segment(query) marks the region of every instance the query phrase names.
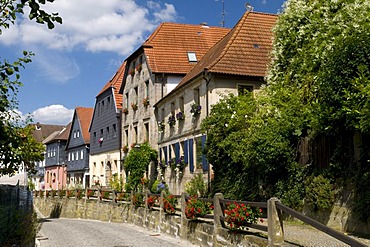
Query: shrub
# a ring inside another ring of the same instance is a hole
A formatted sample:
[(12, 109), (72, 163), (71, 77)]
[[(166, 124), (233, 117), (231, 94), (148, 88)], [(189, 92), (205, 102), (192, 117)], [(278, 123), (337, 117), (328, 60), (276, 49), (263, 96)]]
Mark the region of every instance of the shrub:
[(199, 199), (198, 198), (197, 196), (193, 196), (188, 199), (186, 203), (185, 213), (187, 218), (190, 219), (195, 219), (199, 217), (203, 217), (208, 214), (212, 212), (211, 211), (213, 208), (212, 204), (208, 202), (205, 202)]
[(207, 186), (205, 182), (204, 181), (202, 174), (197, 174), (199, 175), (195, 175), (190, 181), (185, 184), (185, 192), (192, 196), (196, 195), (199, 197), (206, 197), (207, 193)]
[(311, 177), (306, 180), (306, 196), (305, 198), (308, 204), (312, 209), (317, 210), (322, 210), (329, 209), (332, 205), (334, 201), (334, 194), (333, 187), (330, 182), (330, 180), (326, 178), (321, 175), (319, 175), (315, 177)]
[[(253, 223), (257, 223), (258, 219), (260, 218), (262, 214), (262, 210), (258, 208), (252, 208), (248, 205), (241, 203), (240, 204), (236, 202), (230, 203), (231, 202), (227, 203), (227, 207), (224, 211), (225, 216), (225, 220), (229, 225), (230, 229), (234, 230), (237, 229), (241, 229), (246, 227), (250, 224)], [(263, 222), (262, 218), (260, 222)]]

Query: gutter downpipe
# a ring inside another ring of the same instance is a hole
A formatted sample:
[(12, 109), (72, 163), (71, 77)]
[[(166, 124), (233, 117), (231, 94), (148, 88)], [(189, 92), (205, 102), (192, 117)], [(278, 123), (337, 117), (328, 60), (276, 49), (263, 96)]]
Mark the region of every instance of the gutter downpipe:
[[(203, 77), (204, 81), (205, 79), (206, 85), (206, 117), (208, 117), (209, 113), (209, 84), (211, 80), (211, 75), (206, 68), (205, 70), (204, 68)], [(210, 169), (210, 165), (208, 164), (207, 178), (208, 180), (208, 192), (211, 192), (211, 186)], [(208, 135), (208, 130), (206, 130), (206, 138)]]

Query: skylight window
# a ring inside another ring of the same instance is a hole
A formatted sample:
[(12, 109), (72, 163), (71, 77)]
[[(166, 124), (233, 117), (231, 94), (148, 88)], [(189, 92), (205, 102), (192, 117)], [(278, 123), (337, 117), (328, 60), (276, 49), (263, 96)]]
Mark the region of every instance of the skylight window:
[(194, 52), (189, 52), (187, 53), (189, 62), (197, 62), (197, 60), (196, 53)]

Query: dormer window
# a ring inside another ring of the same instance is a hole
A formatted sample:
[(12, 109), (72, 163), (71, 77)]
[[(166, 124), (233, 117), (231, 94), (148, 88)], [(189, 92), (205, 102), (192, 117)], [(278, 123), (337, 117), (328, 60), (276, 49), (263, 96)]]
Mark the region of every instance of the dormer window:
[(197, 60), (196, 53), (194, 52), (189, 52), (187, 53), (189, 62), (197, 62)]

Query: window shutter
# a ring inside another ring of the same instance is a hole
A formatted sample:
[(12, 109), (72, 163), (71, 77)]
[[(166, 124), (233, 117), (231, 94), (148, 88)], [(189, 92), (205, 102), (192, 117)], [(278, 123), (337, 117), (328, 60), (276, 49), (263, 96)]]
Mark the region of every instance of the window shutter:
[(169, 157), (170, 161), (172, 157), (171, 147), (169, 144), (168, 149)]
[(193, 139), (189, 139), (189, 164), (190, 172), (194, 172), (194, 156), (193, 143)]
[(159, 151), (159, 160), (161, 163), (162, 159), (162, 148), (160, 148)]
[(180, 157), (180, 144), (179, 143), (175, 143), (175, 155), (176, 159), (179, 159)]
[(185, 140), (184, 143), (184, 162), (188, 164), (189, 160), (188, 158), (189, 156), (188, 140)]
[(163, 147), (164, 157), (166, 165), (168, 161), (167, 156), (167, 147)]
[(205, 154), (203, 154), (203, 153), (205, 149), (206, 139), (206, 135), (204, 135), (201, 137), (202, 145), (202, 166), (204, 171), (208, 171), (208, 161)]

